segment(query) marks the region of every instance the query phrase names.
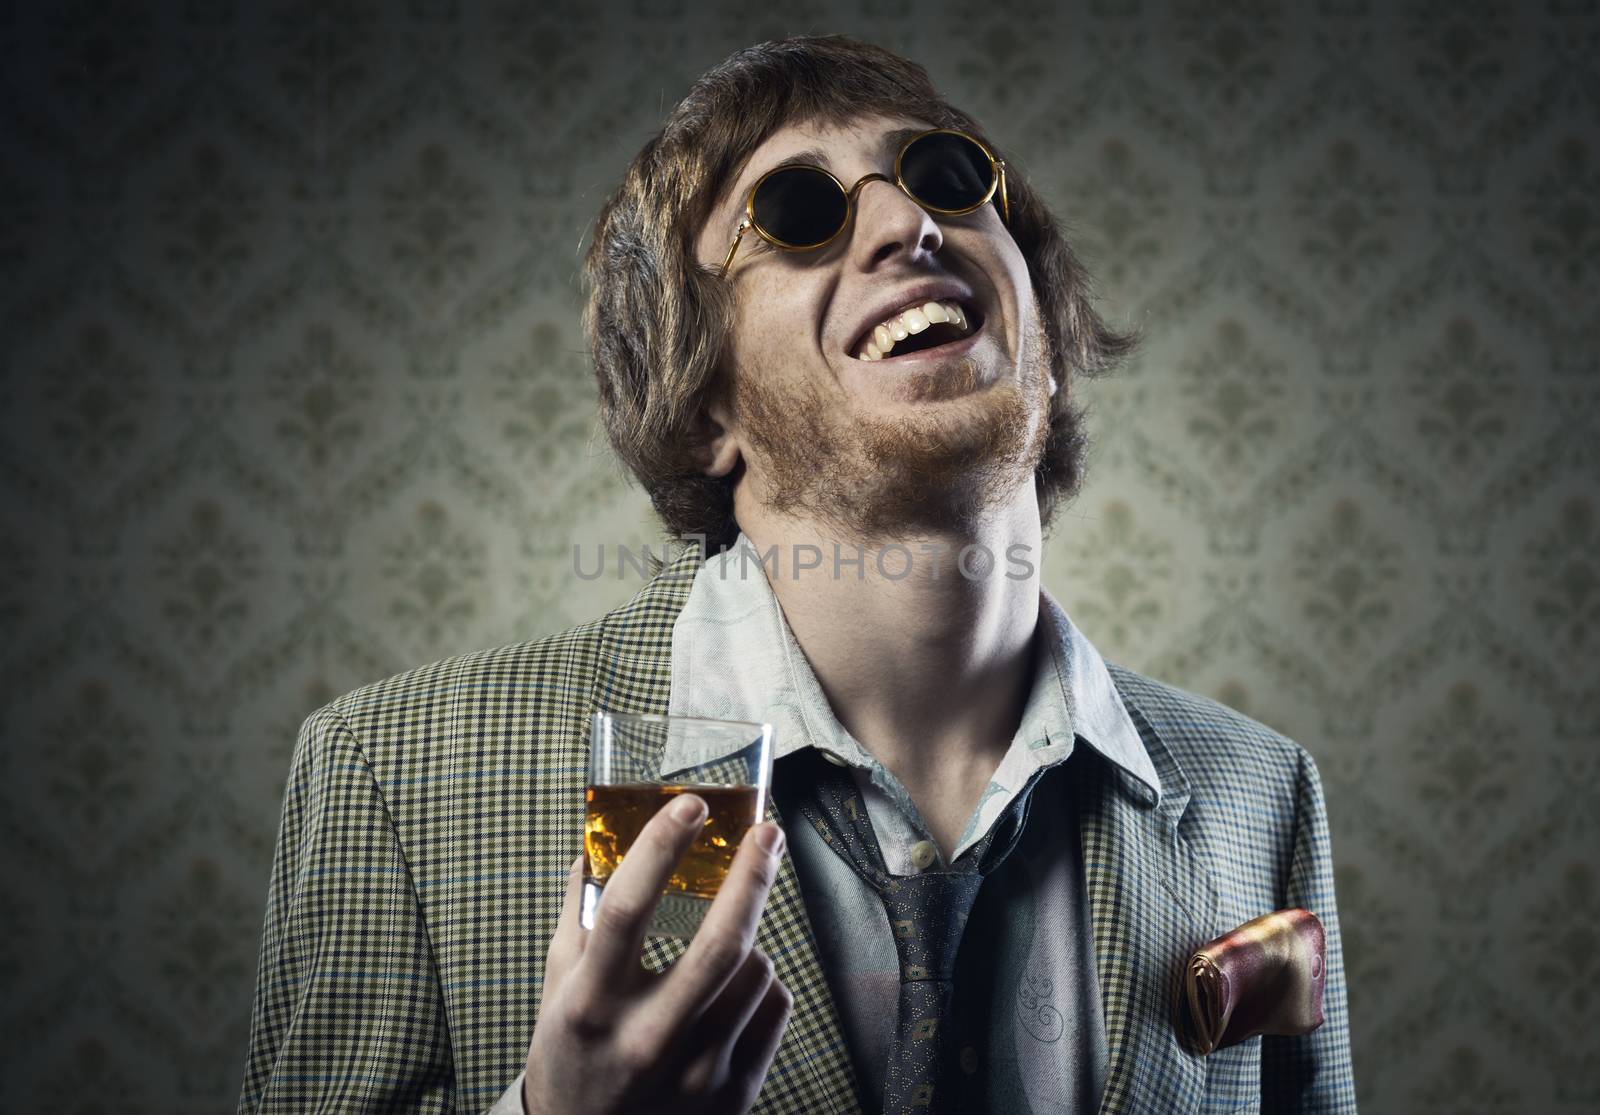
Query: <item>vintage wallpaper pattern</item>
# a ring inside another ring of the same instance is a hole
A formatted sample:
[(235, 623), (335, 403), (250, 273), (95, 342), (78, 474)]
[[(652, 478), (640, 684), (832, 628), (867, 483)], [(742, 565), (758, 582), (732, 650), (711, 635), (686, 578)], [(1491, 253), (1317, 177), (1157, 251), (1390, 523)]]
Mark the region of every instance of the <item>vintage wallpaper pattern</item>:
[(587, 223), (623, 165), (695, 74), (741, 44), (794, 31), (850, 30), (919, 58), (1045, 188), (1098, 277), (1106, 312), (1145, 331), (1143, 353), (1116, 378), (1085, 386), (1097, 442), (1090, 483), (1050, 540), (1045, 576), (1098, 646), (1123, 663), (1227, 701), (1304, 742), (1323, 769), (1337, 855), (1359, 1094), (1367, 1112), (1580, 1112), (1600, 1108), (1599, 1008), (1600, 428), (1600, 17), (1592, 1), (1154, 0), (1022, 5), (796, 0), (779, 10), (681, 0), (526, 6), (431, 0), (266, 4), (66, 0), (0, 7), (0, 597), (5, 683), (0, 705), (1, 1109), (217, 1112), (236, 1097), (278, 801), (298, 721), (336, 693), (446, 654), (540, 635), (592, 616), (631, 593), (637, 579), (576, 580), (572, 546), (654, 540), (648, 509), (604, 449), (577, 320), (576, 269)]

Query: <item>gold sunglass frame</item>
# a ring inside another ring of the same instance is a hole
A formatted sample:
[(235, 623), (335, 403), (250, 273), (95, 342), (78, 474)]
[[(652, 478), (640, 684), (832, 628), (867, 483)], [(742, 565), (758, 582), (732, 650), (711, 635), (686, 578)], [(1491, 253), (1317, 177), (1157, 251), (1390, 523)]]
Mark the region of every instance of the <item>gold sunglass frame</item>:
[[(979, 139), (959, 129), (935, 128), (918, 133), (908, 138), (896, 154), (893, 177), (876, 172), (865, 175), (849, 188), (826, 168), (810, 164), (785, 164), (775, 167), (761, 175), (749, 190), (744, 207), (745, 211), (719, 272), (722, 277), (727, 275), (744, 235), (751, 230), (777, 249), (792, 252), (815, 251), (828, 247), (851, 227), (857, 195), (866, 183), (877, 181), (889, 182), (925, 211), (941, 216), (961, 216), (983, 209), (999, 192), (1003, 222), (1009, 227), (1009, 201), (1006, 184), (1006, 165)], [(754, 199), (763, 184), (773, 175), (795, 169), (805, 169), (819, 172), (835, 184), (846, 199), (846, 209), (839, 228), (824, 241), (801, 245), (787, 242), (763, 229), (755, 219)], [(902, 167), (904, 156), (912, 145), (927, 137), (942, 134), (954, 135), (971, 142), (985, 155), (990, 164), (991, 181), (982, 198), (973, 205), (956, 209), (948, 209), (931, 205), (916, 196), (904, 181)]]

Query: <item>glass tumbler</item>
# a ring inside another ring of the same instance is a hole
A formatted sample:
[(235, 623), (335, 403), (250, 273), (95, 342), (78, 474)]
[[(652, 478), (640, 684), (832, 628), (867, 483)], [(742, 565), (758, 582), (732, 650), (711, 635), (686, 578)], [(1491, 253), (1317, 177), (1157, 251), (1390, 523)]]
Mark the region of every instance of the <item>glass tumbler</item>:
[(705, 801), (708, 811), (702, 829), (670, 876), (647, 932), (686, 939), (692, 937), (727, 875), (741, 838), (766, 814), (772, 767), (773, 730), (769, 724), (659, 715), (601, 712), (594, 714), (586, 793), (584, 886), (580, 923), (592, 929), (606, 882), (621, 863), (645, 823), (676, 795), (691, 791)]

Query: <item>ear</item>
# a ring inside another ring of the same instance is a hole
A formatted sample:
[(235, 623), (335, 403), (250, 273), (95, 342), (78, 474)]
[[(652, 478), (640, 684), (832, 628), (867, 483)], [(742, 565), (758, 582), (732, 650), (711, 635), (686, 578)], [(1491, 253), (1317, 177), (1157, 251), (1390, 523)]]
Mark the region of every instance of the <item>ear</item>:
[(709, 477), (721, 478), (732, 472), (740, 460), (741, 452), (738, 436), (731, 428), (731, 416), (723, 403), (719, 401), (710, 404), (701, 412), (696, 431), (695, 463)]

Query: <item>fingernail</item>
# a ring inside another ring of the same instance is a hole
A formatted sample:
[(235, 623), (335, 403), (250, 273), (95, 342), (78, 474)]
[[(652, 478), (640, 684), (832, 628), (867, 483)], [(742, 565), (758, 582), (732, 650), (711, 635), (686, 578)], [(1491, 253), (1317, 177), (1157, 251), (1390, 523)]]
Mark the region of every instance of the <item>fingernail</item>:
[(768, 824), (763, 826), (757, 833), (757, 840), (762, 849), (770, 856), (777, 857), (782, 851), (785, 841), (785, 835), (782, 829), (775, 825)]
[(678, 797), (672, 804), (672, 816), (678, 821), (686, 825), (697, 824), (703, 819), (706, 809), (704, 802), (697, 796), (687, 794)]

